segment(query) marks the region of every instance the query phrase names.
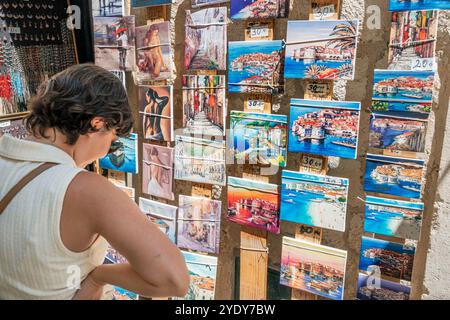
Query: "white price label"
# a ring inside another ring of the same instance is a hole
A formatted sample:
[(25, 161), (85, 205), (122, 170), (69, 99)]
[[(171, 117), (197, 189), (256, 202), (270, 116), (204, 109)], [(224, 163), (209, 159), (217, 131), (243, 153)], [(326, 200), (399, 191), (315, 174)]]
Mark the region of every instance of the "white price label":
[(11, 125), (11, 121), (7, 121), (3, 122), (0, 122), (0, 128), (9, 127)]
[(433, 58), (417, 58), (411, 60), (411, 70), (417, 71), (422, 70), (422, 71), (429, 70), (434, 70), (435, 63), (435, 59)]
[(21, 30), (20, 27), (8, 27), (8, 33), (13, 34), (21, 34)]
[(332, 3), (332, 5), (317, 7), (316, 6), (313, 10), (313, 12), (315, 19), (320, 20), (326, 19), (332, 17), (335, 13), (335, 7)]
[(269, 28), (265, 27), (252, 27), (250, 30), (250, 36), (251, 38), (255, 38), (268, 37), (269, 35)]
[(316, 170), (322, 170), (323, 164), (323, 159), (321, 158), (312, 157), (308, 156), (303, 156), (302, 161), (303, 166), (306, 167)]
[(264, 110), (265, 102), (262, 100), (248, 100), (247, 105), (247, 109), (250, 110), (255, 110), (262, 111)]

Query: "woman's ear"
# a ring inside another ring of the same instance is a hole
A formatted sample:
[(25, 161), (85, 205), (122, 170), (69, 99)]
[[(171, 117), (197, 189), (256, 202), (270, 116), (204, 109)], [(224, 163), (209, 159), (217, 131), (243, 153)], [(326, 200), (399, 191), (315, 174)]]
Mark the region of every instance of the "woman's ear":
[(91, 121), (90, 123), (92, 128), (97, 132), (101, 130), (106, 127), (105, 121), (104, 118), (100, 117), (94, 117)]

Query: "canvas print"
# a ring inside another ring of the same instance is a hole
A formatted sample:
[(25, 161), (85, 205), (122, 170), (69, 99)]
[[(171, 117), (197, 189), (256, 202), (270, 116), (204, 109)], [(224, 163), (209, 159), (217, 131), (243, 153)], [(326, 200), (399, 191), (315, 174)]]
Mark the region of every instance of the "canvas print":
[(357, 153), (360, 114), (361, 104), (357, 102), (314, 100), (291, 99), (290, 115), (288, 151), (340, 157), (345, 158), (356, 159)]
[(276, 93), (280, 90), (281, 72), (283, 44), (279, 39), (272, 41), (239, 41), (229, 42), (228, 88), (229, 92), (256, 93)]
[(281, 202), (281, 219), (297, 223), (345, 232), (345, 228), (348, 194), (349, 181), (345, 178), (340, 178), (309, 173), (305, 173), (283, 170), (282, 175)]
[(215, 141), (185, 136), (176, 136), (175, 153), (175, 179), (184, 180), (200, 183), (215, 184), (224, 186), (226, 182), (225, 145), (225, 141)]
[(139, 206), (142, 211), (152, 223), (154, 223), (172, 242), (176, 243), (176, 221), (177, 207), (150, 200), (143, 198), (139, 198)]
[(107, 70), (113, 70), (134, 71), (135, 67), (135, 47), (122, 48), (118, 48), (102, 47), (95, 46), (94, 50), (95, 52), (95, 64)]
[(389, 11), (399, 11), (420, 10), (450, 10), (450, 2), (447, 0), (390, 0), (389, 5)]
[(112, 300), (139, 300), (139, 295), (130, 291), (123, 289), (119, 287), (114, 286), (113, 289), (112, 296)]
[(367, 154), (366, 159), (366, 169), (364, 179), (364, 190), (367, 191), (393, 195), (408, 198), (421, 198), (422, 183), (422, 179), (424, 167), (424, 161), (422, 160), (393, 157), (371, 154)]
[(308, 242), (287, 237), (283, 237), (282, 252), (280, 271), (280, 284), (321, 296), (329, 299), (338, 300), (343, 300), (345, 277), (347, 255), (347, 251)]
[(184, 134), (188, 135), (192, 134), (200, 136), (221, 136), (225, 135), (226, 114), (227, 114), (225, 90), (225, 76), (219, 75), (184, 75), (182, 79), (183, 83), (183, 124), (182, 129)]
[(23, 121), (23, 119), (18, 119), (4, 120), (4, 121), (0, 119), (0, 136), (4, 135), (2, 134), (7, 134), (19, 139), (23, 139), (27, 138), (28, 134), (28, 132)]
[(228, 177), (228, 192), (227, 196), (228, 210), (228, 219), (233, 222), (244, 225), (268, 231), (277, 234), (280, 232), (279, 217), (279, 198), (278, 185), (233, 177)]
[(437, 35), (438, 15), (438, 11), (427, 11), (413, 11), (393, 12), (392, 17), (389, 52), (389, 69), (396, 70), (434, 70), (435, 50)]
[(221, 211), (221, 201), (212, 200), (208, 198), (179, 195), (179, 210), (177, 234), (177, 244), (179, 248), (202, 252), (217, 254), (219, 251), (220, 225)]
[(174, 200), (173, 185), (173, 148), (166, 147), (148, 144), (143, 144), (143, 149), (142, 188), (142, 193), (170, 200)]
[(422, 216), (424, 208), (424, 204), (420, 202), (413, 202), (370, 196), (366, 196), (365, 208), (364, 231), (380, 234), (388, 236), (408, 239), (419, 240), (422, 221)]
[(156, 23), (136, 28), (137, 63), (138, 72), (137, 73), (137, 78), (139, 82), (159, 80), (166, 80), (171, 78), (173, 68), (172, 61), (172, 55), (170, 33), (170, 23), (167, 21), (164, 22)]
[(103, 158), (99, 160), (100, 167), (104, 169), (119, 171), (135, 174), (139, 173), (138, 166), (138, 154), (138, 145), (137, 147), (138, 139), (137, 134), (133, 133), (126, 137), (121, 137), (114, 143), (117, 148), (117, 150), (109, 154)]
[(230, 2), (230, 0), (191, 0), (191, 4), (193, 8), (195, 8), (199, 7), (206, 6), (210, 5), (223, 3)]
[(231, 0), (231, 19), (235, 20), (258, 19), (283, 18), (287, 17), (287, 14), (289, 6), (287, 0)]
[(216, 257), (192, 253), (183, 251), (183, 253), (190, 277), (190, 283), (188, 293), (184, 298), (175, 300), (214, 300), (217, 271), (218, 258)]
[(92, 9), (93, 15), (94, 17), (101, 16), (122, 16), (124, 13), (124, 0), (93, 0), (91, 1), (92, 5)]
[(131, 3), (132, 8), (148, 7), (152, 6), (169, 5), (174, 1), (170, 0), (132, 0)]
[(311, 21), (298, 21), (288, 21), (285, 65), (284, 69), (286, 78), (329, 79), (333, 79), (354, 80), (354, 74), (357, 45), (358, 29), (358, 20), (333, 20)]
[(109, 263), (116, 264), (123, 264), (128, 263), (127, 259), (121, 255), (118, 251), (113, 248), (114, 247), (109, 246), (107, 250), (106, 256), (105, 259), (108, 260)]
[(231, 111), (230, 120), (230, 143), (229, 147), (238, 163), (248, 163), (280, 166), (282, 167), (286, 166), (287, 154), (287, 116), (283, 115), (267, 114), (249, 112)]
[(311, 0), (311, 6), (310, 11), (309, 20), (335, 20), (339, 19), (339, 10), (340, 0)]
[(380, 267), (381, 275), (403, 280), (411, 281), (412, 270), (415, 252), (415, 247), (402, 244), (366, 237), (363, 236), (361, 245), (359, 269), (363, 271), (368, 271), (369, 266)]
[(139, 86), (139, 95), (140, 117), (142, 122), (143, 138), (153, 141), (164, 141), (168, 142), (173, 141), (173, 86)]
[(215, 7), (193, 12), (187, 9), (185, 24), (186, 28), (185, 33), (185, 53), (184, 62), (186, 70), (226, 70), (227, 42), (227, 7)]
[(367, 274), (359, 273), (358, 283), (357, 300), (409, 300), (411, 288), (405, 285), (398, 283), (382, 279), (380, 279), (380, 283), (379, 287), (377, 287), (371, 283), (371, 279)]

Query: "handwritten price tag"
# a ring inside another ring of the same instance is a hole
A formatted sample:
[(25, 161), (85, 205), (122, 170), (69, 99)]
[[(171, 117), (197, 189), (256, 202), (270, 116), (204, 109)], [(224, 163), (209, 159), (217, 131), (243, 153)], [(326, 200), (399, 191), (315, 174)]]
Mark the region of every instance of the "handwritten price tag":
[(302, 158), (302, 165), (306, 168), (307, 168), (318, 171), (322, 170), (323, 164), (323, 158), (318, 158), (305, 155)]
[(250, 37), (253, 38), (259, 38), (268, 37), (269, 35), (269, 28), (265, 27), (252, 27), (250, 30)]
[(419, 71), (420, 69), (421, 71), (428, 70), (433, 70), (435, 65), (435, 59), (433, 58), (416, 58), (418, 59), (413, 59), (411, 62), (411, 70)]
[(11, 125), (11, 121), (6, 121), (4, 122), (0, 122), (0, 128), (2, 128), (7, 127)]
[(313, 8), (313, 14), (315, 19), (318, 20), (322, 20), (327, 19), (331, 17), (335, 14), (335, 7), (332, 3), (331, 5), (317, 7)]
[(250, 110), (263, 111), (265, 106), (265, 102), (262, 100), (248, 100), (247, 103), (247, 109)]
[(21, 30), (20, 27), (8, 27), (8, 33), (13, 34), (21, 34)]

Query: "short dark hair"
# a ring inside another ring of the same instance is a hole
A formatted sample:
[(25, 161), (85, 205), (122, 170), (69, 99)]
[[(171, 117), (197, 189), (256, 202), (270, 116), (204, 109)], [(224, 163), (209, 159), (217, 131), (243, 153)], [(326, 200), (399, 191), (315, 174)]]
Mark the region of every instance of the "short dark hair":
[(55, 75), (41, 85), (29, 105), (30, 114), (26, 117), (26, 126), (29, 132), (36, 136), (41, 136), (46, 138), (45, 133), (46, 129), (52, 128), (57, 129), (67, 137), (66, 143), (73, 146), (81, 135), (97, 131), (91, 125), (91, 120), (96, 117), (104, 118), (107, 130), (116, 129), (118, 136), (126, 136), (131, 132), (133, 125), (133, 118), (126, 91), (121, 80), (112, 73), (98, 66), (91, 64), (79, 64), (71, 67)]

